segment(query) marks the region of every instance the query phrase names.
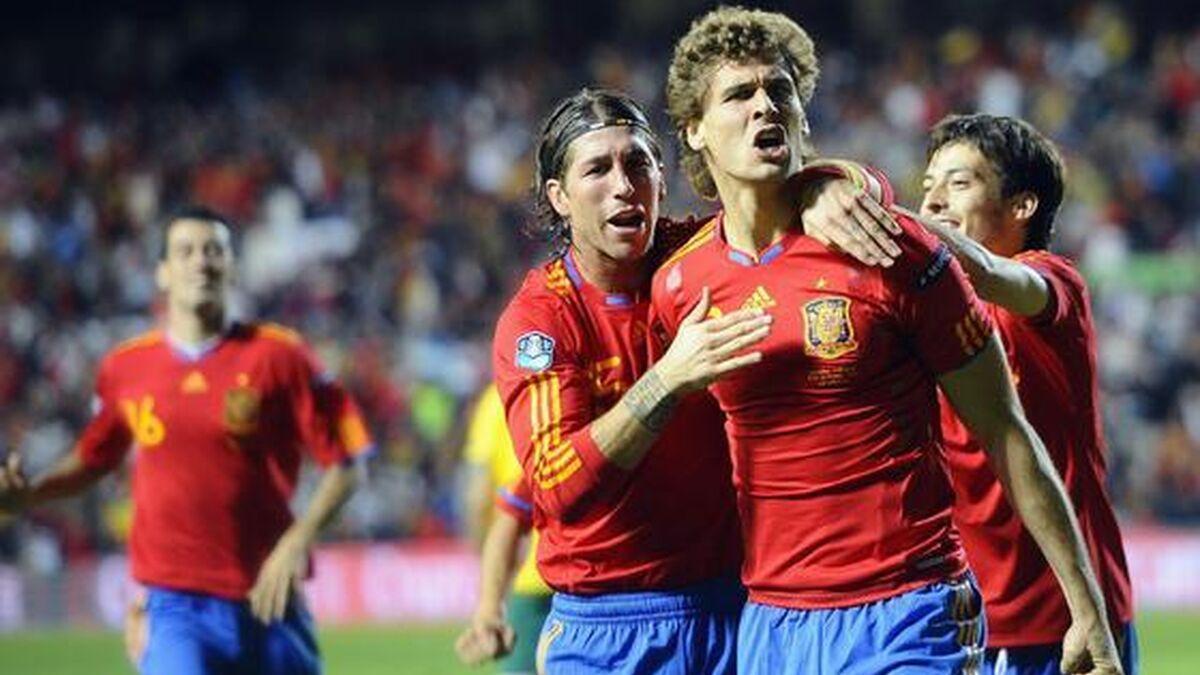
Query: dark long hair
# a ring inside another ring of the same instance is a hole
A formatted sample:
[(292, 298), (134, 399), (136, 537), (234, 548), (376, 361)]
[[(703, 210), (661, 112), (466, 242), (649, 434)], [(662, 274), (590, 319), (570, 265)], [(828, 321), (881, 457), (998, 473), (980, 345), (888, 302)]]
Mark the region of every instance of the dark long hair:
[(542, 124), (536, 158), (536, 168), (532, 188), (534, 200), (535, 220), (525, 227), (526, 234), (537, 240), (550, 243), (554, 256), (564, 254), (571, 241), (569, 224), (553, 207), (548, 198), (546, 184), (551, 179), (562, 180), (570, 161), (570, 146), (575, 139), (590, 131), (612, 126), (628, 126), (641, 133), (651, 149), (657, 162), (662, 162), (661, 148), (642, 108), (630, 97), (617, 91), (594, 88), (584, 88), (574, 95), (559, 102)]

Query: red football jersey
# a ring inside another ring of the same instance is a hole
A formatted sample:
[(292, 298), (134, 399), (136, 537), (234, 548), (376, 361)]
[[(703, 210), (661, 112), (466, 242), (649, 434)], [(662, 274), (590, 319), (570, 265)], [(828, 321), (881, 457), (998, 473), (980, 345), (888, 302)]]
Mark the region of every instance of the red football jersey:
[[(1096, 368), (1096, 345), (1087, 290), (1082, 277), (1066, 259), (1041, 250), (1016, 257), (1043, 276), (1050, 290), (1050, 301), (1039, 317), (1023, 317), (991, 304), (987, 308), (999, 329), (1026, 416), (1044, 442), (1073, 502), (1114, 626), (1132, 620), (1130, 582), (1117, 521), (1105, 488), (1106, 470)], [(1070, 623), (1069, 611), (1054, 574), (1008, 501), (980, 446), (948, 407), (943, 406), (942, 423), (956, 497), (954, 519), (973, 568), (977, 570), (987, 612), (989, 646), (1010, 647), (1060, 642)]]
[(142, 583), (238, 599), (244, 598), (274, 545), (293, 520), (289, 505), (296, 483), (303, 449), (324, 466), (368, 452), (371, 443), (355, 404), (341, 388), (325, 376), (297, 333), (271, 324), (236, 324), (207, 350), (189, 355), (174, 346), (160, 330), (118, 345), (100, 364), (96, 389), (99, 408), (76, 448), (86, 466), (108, 469), (118, 465), (131, 447), (135, 449), (132, 477), (134, 513), (130, 542), (133, 576)]
[(582, 279), (568, 255), (531, 271), (498, 322), (493, 351), (494, 375), (507, 412), (508, 423), (534, 505), (533, 522), (541, 535), (538, 550), (539, 569), (548, 584), (557, 590), (580, 594), (674, 588), (723, 575), (735, 574), (741, 557), (728, 453), (721, 428), (722, 415), (709, 395), (702, 393), (681, 401), (665, 431), (636, 468), (628, 472), (612, 463), (599, 451), (590, 435), (590, 423), (611, 408), (648, 367), (646, 331), (648, 298), (606, 293)]
[(959, 368), (986, 345), (992, 325), (949, 250), (907, 217), (896, 214), (906, 234), (898, 243), (907, 250), (892, 268), (865, 267), (799, 233), (790, 233), (756, 259), (727, 245), (721, 215), (661, 267), (653, 279), (654, 342), (664, 344), (707, 286), (710, 290), (715, 315), (743, 307), (761, 307), (775, 318), (769, 335), (760, 345), (764, 361), (733, 373), (712, 387), (727, 420), (745, 549), (744, 580), (755, 602), (798, 608), (822, 608), (854, 605), (887, 597), (964, 572), (966, 561), (950, 523), (952, 494), (944, 464), (939, 432), (936, 375)]

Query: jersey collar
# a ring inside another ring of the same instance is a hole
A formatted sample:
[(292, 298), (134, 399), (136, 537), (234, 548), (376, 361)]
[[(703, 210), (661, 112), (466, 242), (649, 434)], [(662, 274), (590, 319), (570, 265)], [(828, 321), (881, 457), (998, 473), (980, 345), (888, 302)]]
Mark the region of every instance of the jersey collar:
[(166, 342), (174, 355), (181, 360), (190, 363), (196, 363), (217, 349), (231, 333), (235, 324), (229, 321), (223, 331), (197, 344), (187, 344), (176, 339), (165, 328), (163, 332)]
[(795, 229), (785, 232), (781, 238), (756, 255), (739, 249), (729, 243), (725, 233), (725, 212), (721, 211), (717, 217), (717, 239), (721, 248), (723, 258), (742, 267), (755, 267), (769, 264), (780, 256), (794, 241), (802, 236), (801, 232)]
[(631, 308), (637, 303), (637, 299), (633, 294), (621, 293), (612, 293), (604, 291), (586, 281), (582, 276), (574, 259), (574, 252), (570, 250), (563, 256), (564, 264), (568, 277), (576, 289), (583, 293), (599, 296), (604, 306), (618, 309)]

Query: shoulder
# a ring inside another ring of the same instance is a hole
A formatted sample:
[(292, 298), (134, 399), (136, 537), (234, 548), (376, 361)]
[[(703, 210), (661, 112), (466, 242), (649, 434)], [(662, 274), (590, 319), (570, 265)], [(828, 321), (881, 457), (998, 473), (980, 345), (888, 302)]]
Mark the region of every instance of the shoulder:
[(850, 160), (825, 157), (810, 162), (792, 179), (801, 186), (814, 180), (830, 178), (843, 178), (849, 180), (880, 204), (889, 208), (895, 205), (895, 192), (886, 174), (874, 166)]
[(1065, 257), (1046, 250), (1027, 250), (1016, 255), (1014, 259), (1032, 268), (1045, 277), (1052, 281), (1058, 281), (1072, 287), (1080, 289), (1086, 288), (1086, 284), (1081, 274), (1073, 262)]
[(562, 318), (569, 312), (569, 306), (576, 293), (565, 267), (561, 259), (557, 259), (529, 271), (520, 286), (503, 311), (498, 322), (498, 327), (508, 325), (517, 325), (528, 321), (545, 322)]
[(256, 359), (273, 367), (281, 368), (286, 372), (294, 372), (314, 374), (321, 381), (328, 381), (332, 379), (321, 363), (311, 345), (298, 331), (277, 323), (262, 321), (256, 321), (236, 324), (230, 338), (236, 341)]
[(165, 343), (165, 337), (161, 329), (154, 329), (125, 340), (119, 343), (107, 352), (100, 364), (101, 373), (121, 363), (142, 359), (148, 354), (162, 348)]
[(553, 357), (555, 350), (561, 350), (577, 343), (577, 327), (581, 319), (578, 303), (574, 301), (575, 290), (560, 259), (529, 272), (518, 290), (498, 319), (493, 344), (494, 357), (524, 354), (530, 359)]
[(717, 227), (718, 219), (714, 218), (709, 221), (660, 266), (655, 271), (652, 281), (652, 291), (657, 303), (666, 297), (677, 295), (683, 290), (686, 280), (697, 280), (705, 276), (700, 270), (708, 267), (717, 237)]
[(298, 331), (280, 324), (264, 321), (238, 323), (233, 329), (232, 339), (243, 342), (248, 347), (267, 354), (298, 357), (306, 357), (310, 349), (306, 341)]
[(949, 247), (928, 230), (914, 217), (904, 209), (892, 209), (891, 213), (902, 230), (902, 234), (895, 240), (902, 251), (892, 268), (883, 268), (882, 275), (885, 280), (906, 290), (921, 291), (934, 285), (958, 265)]
[(165, 339), (162, 331), (158, 329), (154, 329), (124, 340), (116, 345), (109, 351), (107, 356), (111, 358), (124, 356), (135, 353), (143, 353), (148, 349), (152, 349), (162, 345)]
[(665, 268), (681, 262), (686, 259), (695, 260), (703, 256), (697, 256), (698, 252), (704, 250), (706, 245), (714, 241), (716, 237), (718, 218), (710, 218), (689, 238), (675, 249), (673, 253), (667, 257), (659, 267), (660, 271)]
[(255, 339), (277, 344), (281, 344), (290, 347), (301, 347), (305, 344), (302, 335), (297, 331), (281, 324), (263, 321), (264, 322), (254, 322), (246, 324), (246, 328)]
[(1070, 316), (1076, 317), (1075, 321), (1089, 321), (1090, 312), (1087, 285), (1082, 275), (1070, 260), (1062, 256), (1043, 250), (1032, 250), (1019, 253), (1014, 259), (1036, 272), (1046, 283), (1049, 295), (1045, 308), (1037, 315), (1029, 318), (1035, 323), (1046, 324), (1061, 324), (1063, 320)]
[(654, 244), (648, 256), (651, 269), (656, 269), (683, 247), (690, 243), (701, 231), (709, 227), (715, 220), (712, 215), (700, 217), (690, 216), (682, 220), (677, 220), (662, 218), (657, 224), (654, 239)]

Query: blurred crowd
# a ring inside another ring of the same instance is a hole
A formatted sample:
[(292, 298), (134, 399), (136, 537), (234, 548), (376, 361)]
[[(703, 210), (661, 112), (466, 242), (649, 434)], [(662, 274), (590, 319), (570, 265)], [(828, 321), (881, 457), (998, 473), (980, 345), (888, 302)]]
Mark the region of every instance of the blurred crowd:
[[(94, 367), (107, 348), (153, 325), (158, 308), (153, 278), (162, 214), (184, 201), (203, 201), (239, 222), (239, 315), (280, 321), (301, 330), (362, 403), (380, 448), (367, 482), (334, 527), (335, 538), (452, 537), (462, 528), (458, 492), (463, 421), (476, 391), (487, 381), (491, 326), (525, 269), (545, 253), (521, 234), (532, 215), (528, 191), (537, 124), (554, 100), (589, 82), (623, 88), (647, 104), (667, 139), (661, 94), (668, 55), (665, 42), (651, 51), (593, 47), (566, 63), (527, 54), (489, 60), (465, 71), (402, 77), (387, 69), (229, 77), (210, 95), (193, 98), (43, 93), (0, 103), (0, 451), (21, 449), (33, 473), (67, 452), (88, 415)], [(1093, 282), (1113, 499), (1126, 517), (1169, 523), (1200, 523), (1200, 195), (1189, 187), (1200, 184), (1200, 31), (1193, 26), (1141, 37), (1124, 14), (1103, 4), (1049, 27), (1026, 27), (989, 35), (962, 25), (931, 39), (901, 39), (869, 56), (816, 37), (824, 70), (809, 114), (820, 151), (872, 162), (887, 171), (909, 205), (917, 204), (926, 129), (947, 112), (976, 110), (1025, 116), (1059, 143), (1068, 161), (1069, 196), (1058, 221), (1055, 249), (1076, 258)], [(125, 480), (109, 480), (88, 496), (0, 526), (0, 558), (50, 570), (70, 555), (121, 546), (131, 516)], [(671, 159), (670, 214), (709, 212), (714, 206), (696, 200)]]

